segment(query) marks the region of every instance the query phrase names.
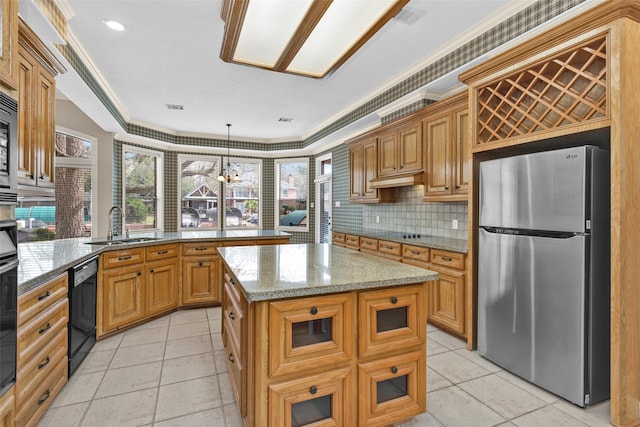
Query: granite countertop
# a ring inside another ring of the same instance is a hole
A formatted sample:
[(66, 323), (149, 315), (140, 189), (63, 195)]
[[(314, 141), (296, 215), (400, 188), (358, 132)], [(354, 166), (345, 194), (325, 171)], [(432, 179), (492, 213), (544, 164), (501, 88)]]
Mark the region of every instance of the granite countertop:
[(154, 239), (144, 242), (129, 243), (110, 246), (85, 244), (89, 242), (106, 240), (106, 238), (79, 238), (23, 243), (18, 243), (18, 256), (19, 260), (18, 273), (18, 295), (22, 294), (51, 278), (84, 261), (105, 251), (178, 242), (229, 240), (249, 240), (257, 238), (263, 239), (289, 237), (289, 233), (273, 230), (231, 230), (227, 231), (197, 231), (132, 233), (130, 238), (149, 238)]
[(347, 234), (351, 234), (379, 239), (412, 245), (463, 253), (468, 253), (468, 242), (467, 240), (433, 236), (420, 235), (420, 237), (412, 237), (417, 235), (413, 233), (403, 232), (384, 231), (363, 229), (355, 230), (343, 230), (334, 228), (333, 231)]
[(218, 249), (224, 261), (238, 279), (242, 291), (249, 302), (351, 291), (351, 290), (370, 289), (424, 282), (438, 279), (438, 274), (433, 271), (362, 253), (330, 244), (290, 244), (281, 245), (242, 247), (226, 247)]

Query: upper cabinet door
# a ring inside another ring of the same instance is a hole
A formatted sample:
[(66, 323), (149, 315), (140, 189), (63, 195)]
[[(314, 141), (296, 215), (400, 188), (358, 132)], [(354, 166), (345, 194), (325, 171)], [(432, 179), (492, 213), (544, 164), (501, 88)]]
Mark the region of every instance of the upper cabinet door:
[(363, 145), (363, 179), (364, 197), (369, 198), (378, 198), (378, 192), (371, 187), (371, 181), (377, 177), (377, 150), (375, 139), (369, 142), (368, 142)]
[(427, 143), (425, 192), (429, 194), (450, 194), (450, 152), (451, 118), (449, 114), (443, 117), (426, 122)]
[(466, 194), (468, 191), (468, 185), (470, 180), (472, 159), (471, 158), (471, 153), (469, 129), (469, 114), (467, 109), (456, 112), (454, 117), (455, 123), (454, 156), (454, 187), (453, 192)]
[(17, 89), (17, 77), (18, 67), (17, 54), (18, 32), (18, 2), (13, 0), (0, 1), (0, 39), (1, 43), (0, 50), (0, 83), (9, 89), (13, 90)]
[(378, 164), (379, 168), (378, 172), (378, 176), (383, 176), (397, 173), (397, 156), (396, 135), (396, 131), (388, 133), (381, 136), (378, 141)]
[(364, 190), (363, 186), (364, 180), (363, 173), (364, 175), (364, 153), (362, 145), (355, 145), (349, 148), (350, 192), (350, 199), (356, 199), (362, 197), (364, 194)]
[(423, 166), (422, 138), (421, 123), (420, 121), (398, 131), (399, 155), (399, 172), (402, 173), (422, 170)]

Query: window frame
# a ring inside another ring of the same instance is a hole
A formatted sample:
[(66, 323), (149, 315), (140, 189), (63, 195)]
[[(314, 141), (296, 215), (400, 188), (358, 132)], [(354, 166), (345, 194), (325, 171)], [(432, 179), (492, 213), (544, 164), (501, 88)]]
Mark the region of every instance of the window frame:
[[(222, 156), (215, 155), (179, 153), (177, 162), (177, 182), (178, 186), (177, 203), (177, 231), (218, 231), (222, 230), (222, 224), (221, 220), (222, 214), (221, 209), (218, 209), (216, 214), (218, 227), (198, 227), (192, 228), (186, 227), (182, 227), (182, 219), (181, 206), (182, 198), (181, 194), (182, 186), (182, 170), (181, 165), (184, 160), (193, 160), (218, 161), (218, 174), (222, 168)], [(218, 208), (224, 203), (220, 201), (220, 196), (224, 194), (224, 185), (217, 180), (217, 174), (214, 178), (218, 186)]]
[[(164, 152), (141, 147), (123, 144), (121, 152), (121, 208), (126, 211), (126, 177), (125, 175), (126, 153), (131, 152), (156, 157), (156, 228), (147, 228), (139, 230), (130, 230), (131, 233), (155, 232), (164, 230)], [(120, 221), (120, 228), (124, 234), (126, 231), (126, 224), (123, 217)]]
[[(274, 203), (274, 229), (278, 230), (296, 232), (309, 232), (310, 228), (309, 222), (310, 220), (310, 210), (309, 199), (310, 189), (309, 184), (311, 180), (310, 177), (310, 164), (309, 157), (297, 157), (295, 158), (288, 158), (274, 159), (274, 182), (275, 186)], [(280, 166), (284, 164), (291, 164), (293, 163), (306, 163), (307, 167), (306, 188), (306, 201), (307, 213), (306, 224), (303, 226), (280, 226), (280, 181)]]
[[(252, 158), (233, 157), (225, 158), (223, 157), (225, 172), (227, 163), (235, 164), (248, 163), (257, 164), (257, 171), (256, 173), (259, 178), (258, 193), (258, 223), (256, 227), (230, 226), (226, 226), (226, 215), (223, 215), (220, 221), (223, 230), (237, 230), (241, 229), (246, 230), (261, 230), (263, 227), (262, 202), (263, 197), (262, 188), (264, 177), (262, 174), (263, 170), (263, 163), (262, 159)], [(226, 214), (227, 200), (227, 196), (226, 192), (228, 183), (225, 181), (222, 185), (224, 197), (224, 202), (225, 214)], [(232, 166), (231, 171), (235, 170)]]

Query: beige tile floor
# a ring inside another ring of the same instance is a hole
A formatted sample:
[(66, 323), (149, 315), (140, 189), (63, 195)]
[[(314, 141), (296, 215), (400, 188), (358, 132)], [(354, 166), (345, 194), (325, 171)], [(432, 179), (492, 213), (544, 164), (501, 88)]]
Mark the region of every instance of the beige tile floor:
[[(233, 427), (242, 425), (235, 403), (220, 338), (220, 307), (176, 312), (97, 343), (78, 370), (66, 385), (39, 422), (38, 427), (108, 426), (199, 427)], [(474, 426), (554, 426), (608, 426), (610, 411), (608, 402), (583, 410), (506, 372), (472, 352), (467, 351), (463, 342), (429, 325), (428, 329), (427, 412), (411, 420), (402, 426)]]

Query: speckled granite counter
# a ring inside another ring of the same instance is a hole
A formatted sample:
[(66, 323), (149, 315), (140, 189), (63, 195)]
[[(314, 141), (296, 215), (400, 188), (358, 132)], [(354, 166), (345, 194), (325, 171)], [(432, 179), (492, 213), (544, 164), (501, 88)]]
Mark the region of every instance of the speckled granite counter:
[(292, 244), (286, 245), (218, 248), (223, 260), (233, 272), (238, 280), (248, 302), (333, 293), (417, 283), (438, 279), (438, 274), (432, 271), (392, 261), (328, 244)]
[(411, 233), (371, 230), (364, 229), (352, 230), (343, 230), (335, 228), (331, 231), (368, 237), (412, 245), (463, 253), (468, 253), (468, 241), (466, 240), (432, 236), (424, 236), (407, 238), (402, 236), (415, 236)]
[(155, 239), (150, 241), (111, 246), (85, 244), (94, 240), (106, 240), (102, 239), (80, 238), (56, 240), (39, 242), (19, 243), (18, 248), (19, 263), (18, 272), (18, 296), (37, 286), (44, 281), (93, 256), (97, 256), (104, 251), (177, 242), (228, 240), (277, 239), (290, 236), (290, 234), (274, 230), (231, 230), (229, 231), (196, 231), (136, 233), (130, 237), (141, 237)]

